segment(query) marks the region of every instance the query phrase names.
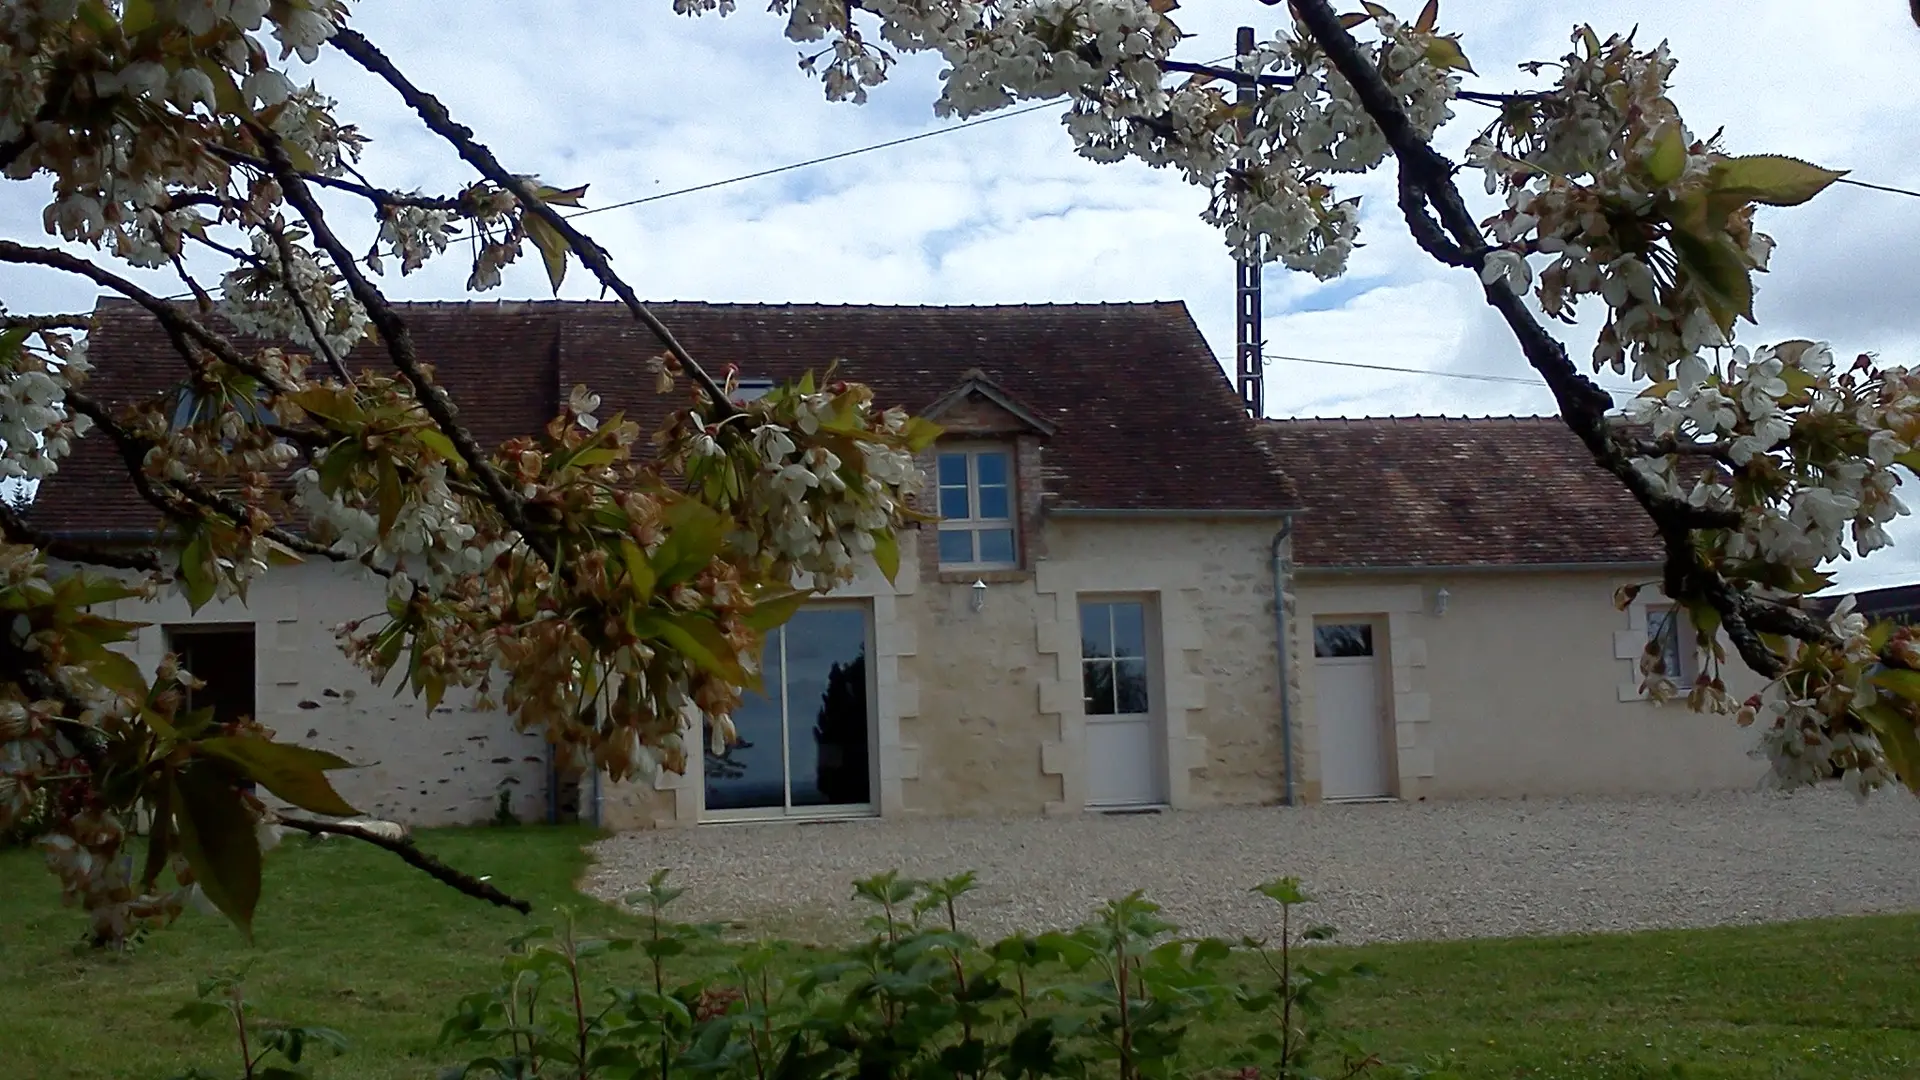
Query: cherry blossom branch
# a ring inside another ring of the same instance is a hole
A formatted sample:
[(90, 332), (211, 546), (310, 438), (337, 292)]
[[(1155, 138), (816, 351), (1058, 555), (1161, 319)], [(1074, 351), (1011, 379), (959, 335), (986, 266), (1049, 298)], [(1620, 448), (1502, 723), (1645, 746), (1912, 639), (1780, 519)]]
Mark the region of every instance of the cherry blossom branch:
[(317, 349), (330, 370), (344, 383), (351, 383), (351, 378), (343, 362), (328, 342), (315, 312), (286, 269), (292, 264), (295, 254), (291, 241), (276, 223), (268, 221), (261, 224), (274, 242), (281, 258), (277, 276), (299, 312)]
[(129, 570), (160, 572), (163, 568), (157, 553), (149, 548), (127, 551), (112, 550), (68, 541), (32, 527), (12, 508), (0, 502), (0, 534), (12, 543), (33, 545), (55, 560)]
[(391, 852), (410, 865), (465, 894), (528, 915), (533, 908), (529, 902), (512, 896), (485, 881), (453, 868), (418, 847), (409, 839), (395, 839), (348, 822), (323, 822), (309, 819), (280, 816), (273, 823), (312, 835), (336, 835), (354, 838)]
[(91, 316), (82, 314), (28, 315), (0, 315), (0, 330), (25, 330), (35, 333), (47, 330), (88, 330), (91, 326)]
[(458, 153), (483, 176), (516, 196), (526, 213), (536, 216), (563, 237), (584, 266), (646, 326), (710, 399), (712, 408), (723, 418), (735, 412), (722, 388), (612, 268), (606, 251), (538, 197), (525, 178), (509, 172), (469, 128), (455, 121), (439, 99), (417, 88), (379, 49), (353, 29), (342, 27), (329, 40), (330, 44), (388, 83), (421, 118), (427, 127), (452, 144)]
[[(1296, 76), (1275, 74), (1250, 74), (1231, 68), (1168, 59), (1159, 62), (1159, 66), (1164, 72), (1193, 74), (1232, 82), (1238, 85), (1254, 85), (1284, 89), (1292, 88), (1296, 81)], [(1453, 94), (1458, 99), (1496, 106), (1516, 101), (1540, 100), (1548, 96), (1538, 92), (1491, 92), (1456, 89)], [(1262, 0), (1271, 4), (1275, 0)]]
[[(146, 453), (160, 443), (125, 428), (104, 405), (83, 394), (69, 389), (65, 399), (72, 411), (87, 416), (114, 443), (131, 482), (142, 499), (176, 522), (195, 525), (205, 522), (207, 512), (217, 513), (238, 524), (251, 526), (252, 516), (248, 508), (240, 502), (185, 481), (168, 479), (165, 491), (145, 471)], [(271, 525), (259, 534), (294, 552), (321, 557), (337, 563), (359, 562), (380, 576), (391, 576), (392, 571), (312, 541), (279, 525)]]
[[(1482, 275), (1484, 296), (1512, 330), (1528, 360), (1553, 392), (1563, 419), (1588, 448), (1594, 459), (1622, 482), (1652, 518), (1667, 553), (1664, 581), (1670, 596), (1703, 596), (1721, 615), (1725, 629), (1748, 666), (1771, 678), (1784, 671), (1785, 660), (1758, 635), (1776, 631), (1810, 641), (1832, 641), (1832, 634), (1809, 616), (1734, 588), (1719, 573), (1704, 565), (1691, 540), (1693, 528), (1736, 528), (1741, 521), (1738, 512), (1702, 509), (1656, 492), (1620, 450), (1607, 417), (1612, 398), (1576, 369), (1562, 344), (1545, 330), (1504, 278)], [(1401, 169), (1401, 205), (1417, 238), (1430, 253), (1458, 251), (1469, 268), (1482, 271), (1490, 250), (1453, 180), (1454, 166), (1415, 131), (1403, 108), (1326, 0), (1287, 0), (1294, 13), (1349, 83), (1393, 150)], [(1438, 214), (1438, 229), (1426, 214), (1428, 205)], [(1450, 239), (1451, 248), (1434, 241)]]
[(311, 230), (317, 246), (326, 250), (380, 336), (395, 367), (410, 384), (421, 406), (460, 453), (498, 511), (550, 568), (558, 565), (553, 545), (532, 529), (522, 500), (510, 490), (469, 431), (455, 418), (448, 398), (423, 370), (407, 323), (359, 268), (352, 254), (333, 231), (310, 188), (292, 168), (276, 133), (256, 125), (251, 129), (263, 143), (287, 201), (297, 209)]
[[(460, 199), (442, 196), (413, 195), (384, 189), (368, 184), (305, 170), (293, 170), (304, 182), (354, 194), (381, 206), (401, 206), (444, 211), (464, 216), (467, 212)], [(264, 175), (277, 172), (269, 161), (218, 144), (209, 144), (206, 148), (208, 152), (228, 164), (248, 167)]]
[(182, 313), (176, 304), (150, 293), (124, 278), (79, 257), (60, 250), (25, 246), (10, 240), (0, 239), (0, 263), (43, 266), (81, 276), (134, 301), (153, 315), (167, 333), (176, 350), (196, 371), (201, 367), (190, 343), (196, 344), (223, 362), (254, 377), (277, 392), (289, 390), (277, 377), (241, 354), (231, 341)]

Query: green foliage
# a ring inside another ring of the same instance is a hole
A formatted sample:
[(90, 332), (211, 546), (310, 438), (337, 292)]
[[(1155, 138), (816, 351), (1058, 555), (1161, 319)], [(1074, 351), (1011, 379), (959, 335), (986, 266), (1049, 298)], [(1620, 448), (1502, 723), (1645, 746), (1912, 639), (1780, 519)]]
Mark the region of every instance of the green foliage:
[[(871, 906), (868, 937), (842, 950), (805, 950), (786, 943), (722, 946), (719, 927), (675, 922), (669, 912), (680, 893), (661, 871), (625, 900), (644, 930), (634, 937), (581, 938), (569, 913), (557, 931), (539, 929), (513, 940), (496, 986), (464, 997), (441, 1028), (440, 1041), (472, 1055), (443, 1074), (446, 1080), (558, 1078), (620, 1080), (643, 1077), (822, 1078), (984, 1078), (1103, 1077), (1132, 1080), (1219, 1075), (1297, 1080), (1388, 1071), (1377, 1057), (1325, 1034), (1325, 1003), (1343, 979), (1361, 972), (1357, 965), (1301, 963), (1297, 947), (1332, 936), (1324, 927), (1294, 930), (1296, 908), (1310, 901), (1291, 878), (1258, 888), (1279, 906), (1280, 930), (1272, 940), (1187, 938), (1138, 892), (1106, 904), (1081, 926), (981, 943), (961, 928), (960, 902), (977, 885), (972, 872), (937, 881), (910, 880), (892, 871), (854, 882), (854, 894)], [(624, 951), (640, 952), (648, 979), (641, 987), (589, 989), (588, 959)], [(717, 949), (728, 961), (682, 978), (675, 960)], [(1194, 1034), (1220, 1034), (1200, 1053), (1193, 1049)], [(1427, 1075), (1404, 1067), (1391, 1076)], [(1270, 1018), (1247, 1024), (1248, 1013)]]
[(239, 1072), (209, 1071), (193, 1065), (173, 1080), (225, 1080), (236, 1076), (244, 1080), (305, 1080), (309, 1075), (302, 1063), (311, 1048), (322, 1048), (339, 1055), (348, 1049), (347, 1040), (334, 1029), (259, 1019), (244, 993), (245, 970), (210, 977), (200, 982), (194, 999), (173, 1012), (173, 1018), (199, 1028), (218, 1021), (232, 1024), (239, 1063)]

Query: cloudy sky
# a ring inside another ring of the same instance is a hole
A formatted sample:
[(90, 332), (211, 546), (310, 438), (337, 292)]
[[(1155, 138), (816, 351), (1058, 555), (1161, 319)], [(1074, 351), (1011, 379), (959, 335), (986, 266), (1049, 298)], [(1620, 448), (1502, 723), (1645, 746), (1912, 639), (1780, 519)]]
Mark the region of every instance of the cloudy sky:
[[(1216, 233), (1196, 218), (1206, 199), (1172, 175), (1134, 164), (1098, 165), (1076, 158), (1050, 109), (819, 165), (591, 216), (582, 221), (646, 298), (752, 302), (947, 303), (1185, 300), (1220, 356), (1231, 358), (1233, 267)], [(381, 0), (356, 5), (358, 25), (516, 169), (562, 185), (590, 183), (590, 206), (651, 196), (950, 126), (932, 116), (936, 69), (909, 59), (866, 105), (832, 104), (795, 64), (796, 50), (754, 0), (728, 19), (673, 17), (670, 3)], [(1442, 27), (1461, 31), (1484, 90), (1530, 85), (1515, 63), (1561, 55), (1576, 21), (1670, 40), (1679, 61), (1677, 98), (1696, 132), (1723, 126), (1733, 152), (1788, 151), (1870, 181), (1920, 190), (1920, 102), (1899, 76), (1920, 68), (1920, 35), (1901, 0), (1828, 0), (1814, 12), (1797, 0), (1678, 4), (1641, 0), (1453, 0), (1441, 7)], [(1365, 243), (1345, 278), (1330, 284), (1275, 269), (1267, 275), (1265, 334), (1272, 355), (1447, 372), (1408, 376), (1274, 359), (1268, 370), (1268, 410), (1275, 415), (1530, 414), (1551, 411), (1550, 397), (1539, 387), (1450, 376), (1526, 376), (1517, 348), (1479, 299), (1471, 276), (1434, 265), (1408, 241), (1383, 184), (1373, 178), (1350, 188), (1366, 196)], [(1770, 211), (1762, 223), (1781, 242), (1756, 304), (1766, 340), (1805, 335), (1908, 364), (1920, 349), (1920, 326), (1908, 315), (1920, 274), (1920, 199), (1838, 186), (1806, 208)], [(381, 85), (324, 55), (314, 75), (373, 140), (365, 171), (387, 185), (450, 192), (468, 177)], [(1176, 16), (1191, 36), (1180, 55), (1201, 62), (1231, 53), (1236, 25), (1273, 26), (1274, 11), (1255, 0), (1191, 0)], [(0, 266), (0, 300), (16, 312), (87, 308), (92, 292), (45, 272)], [(1843, 581), (1859, 588), (1920, 578), (1920, 523), (1899, 532), (1901, 546), (1844, 568)], [(459, 297), (466, 272), (450, 259), (388, 287), (397, 297)], [(0, 191), (0, 215), (35, 230), (45, 188), (15, 183)], [(510, 269), (501, 298), (550, 295), (536, 259)], [(1440, 141), (1457, 149), (1486, 121), (1482, 109), (1464, 102)], [(577, 268), (562, 295), (593, 297)]]

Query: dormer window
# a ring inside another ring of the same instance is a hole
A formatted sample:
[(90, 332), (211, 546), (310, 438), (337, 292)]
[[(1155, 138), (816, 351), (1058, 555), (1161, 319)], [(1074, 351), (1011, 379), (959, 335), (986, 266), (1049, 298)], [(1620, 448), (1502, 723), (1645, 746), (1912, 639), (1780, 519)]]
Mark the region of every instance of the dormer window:
[(1011, 449), (1002, 447), (945, 448), (937, 454), (937, 480), (939, 504), (939, 561), (942, 568), (1004, 569), (1017, 567), (1014, 486)]
[(736, 377), (730, 399), (735, 406), (743, 406), (752, 401), (764, 396), (774, 388), (774, 379), (766, 377)]

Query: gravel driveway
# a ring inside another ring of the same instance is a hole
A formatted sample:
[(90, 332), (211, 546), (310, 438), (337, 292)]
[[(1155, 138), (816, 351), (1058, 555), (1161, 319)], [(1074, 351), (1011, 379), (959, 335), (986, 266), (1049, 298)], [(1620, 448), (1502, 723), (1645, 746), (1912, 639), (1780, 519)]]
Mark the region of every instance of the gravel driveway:
[(617, 899), (664, 866), (685, 889), (681, 917), (738, 919), (766, 929), (807, 933), (865, 913), (848, 898), (852, 879), (892, 868), (923, 878), (977, 870), (982, 885), (961, 912), (968, 929), (981, 936), (1074, 923), (1105, 899), (1141, 888), (1189, 932), (1235, 935), (1266, 932), (1271, 906), (1248, 886), (1283, 874), (1297, 875), (1321, 902), (1310, 917), (1336, 925), (1342, 941), (1428, 939), (1698, 926), (1920, 909), (1920, 802), (1900, 792), (1882, 792), (1863, 805), (1839, 790), (1785, 794), (1742, 792), (1679, 798), (1528, 800), (1229, 809), (1132, 816), (744, 825), (628, 833), (600, 842), (583, 887), (596, 896)]

